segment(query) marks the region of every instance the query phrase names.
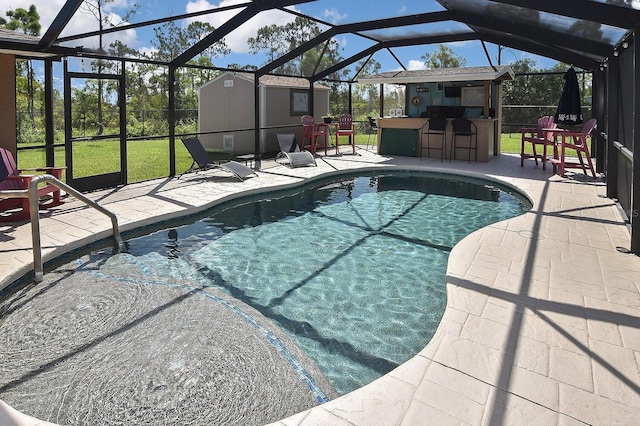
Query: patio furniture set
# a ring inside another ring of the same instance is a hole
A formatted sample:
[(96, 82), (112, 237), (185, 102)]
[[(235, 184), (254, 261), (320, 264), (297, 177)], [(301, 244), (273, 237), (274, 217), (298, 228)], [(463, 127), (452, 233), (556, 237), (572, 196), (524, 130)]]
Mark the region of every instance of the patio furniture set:
[(303, 137), (299, 147), (301, 151), (307, 149), (314, 155), (318, 149), (324, 148), (326, 156), (329, 145), (328, 138), (330, 132), (330, 128), (334, 128), (335, 139), (336, 155), (340, 155), (339, 146), (339, 136), (347, 136), (354, 153), (355, 155), (355, 129), (352, 116), (348, 114), (342, 114), (335, 121), (327, 117), (323, 122), (316, 123), (314, 118), (309, 115), (302, 116)]
[[(580, 131), (557, 127), (553, 116), (544, 116), (539, 119), (536, 128), (521, 128), (521, 166), (524, 166), (524, 159), (533, 158), (536, 166), (541, 159), (543, 170), (546, 170), (546, 162), (552, 163), (554, 173), (564, 177), (566, 168), (580, 168), (586, 176), (588, 167), (594, 179), (596, 175), (590, 153), (588, 140), (590, 140), (594, 131), (597, 127), (597, 122), (595, 118), (589, 119)], [(573, 156), (568, 158), (566, 153), (575, 151), (576, 161)], [(531, 153), (526, 152), (526, 148), (529, 144), (531, 148)], [(552, 155), (548, 156), (548, 148), (552, 148)]]
[[(589, 140), (597, 126), (596, 118), (592, 118), (587, 121), (581, 131), (557, 127), (552, 116), (542, 116), (535, 127), (521, 129), (521, 166), (524, 166), (524, 159), (534, 158), (536, 166), (541, 160), (543, 171), (547, 162), (552, 164), (554, 173), (564, 176), (566, 169), (580, 168), (586, 176), (588, 168), (594, 179), (597, 177), (589, 151)], [(336, 154), (340, 155), (338, 140), (340, 136), (347, 136), (355, 155), (355, 130), (351, 115), (345, 114), (338, 117), (337, 121), (327, 120), (317, 124), (312, 116), (306, 115), (302, 118), (303, 140), (298, 144), (293, 133), (277, 134), (280, 149), (275, 162), (291, 167), (316, 166), (314, 154), (323, 147), (327, 155), (330, 128), (334, 127)], [(60, 180), (65, 167), (49, 167), (22, 170), (18, 169), (12, 153), (4, 148), (0, 148), (1, 157), (0, 166), (0, 222), (28, 220), (30, 214), (28, 198), (15, 196), (14, 191), (26, 191), (34, 175), (21, 174), (25, 171), (49, 173)], [(182, 140), (194, 160), (189, 171), (216, 168), (230, 172), (238, 179), (243, 180), (252, 175), (257, 175), (252, 169), (234, 161), (217, 165), (211, 161), (205, 149), (197, 138)], [(38, 188), (38, 195), (44, 198), (39, 208), (48, 208), (62, 204), (60, 189), (52, 185), (46, 185)], [(575, 151), (575, 157), (568, 157), (567, 152)], [(527, 152), (527, 146), (531, 146), (531, 153)], [(548, 155), (548, 148), (553, 152)], [(4, 198), (1, 191), (5, 192)]]

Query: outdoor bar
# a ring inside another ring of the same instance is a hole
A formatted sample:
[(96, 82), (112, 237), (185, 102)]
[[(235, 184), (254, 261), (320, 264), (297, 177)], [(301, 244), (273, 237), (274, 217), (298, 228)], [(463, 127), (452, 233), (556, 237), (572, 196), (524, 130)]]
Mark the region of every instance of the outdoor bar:
[[(489, 67), (445, 68), (437, 69), (387, 72), (359, 79), (359, 83), (366, 84), (390, 84), (405, 85), (405, 108), (390, 108), (386, 114), (378, 118), (377, 123), (378, 132), (377, 137), (378, 153), (382, 155), (396, 155), (450, 159), (451, 157), (459, 159), (466, 158), (467, 150), (462, 145), (453, 153), (453, 120), (461, 117), (469, 119), (473, 123), (474, 141), (478, 146), (472, 156), (474, 160), (485, 162), (500, 153), (501, 117), (501, 82), (514, 79), (514, 74), (510, 66)], [(448, 123), (445, 129), (444, 145), (437, 149), (428, 149), (426, 138), (432, 139), (433, 135), (429, 135), (429, 119), (438, 116), (445, 117)]]

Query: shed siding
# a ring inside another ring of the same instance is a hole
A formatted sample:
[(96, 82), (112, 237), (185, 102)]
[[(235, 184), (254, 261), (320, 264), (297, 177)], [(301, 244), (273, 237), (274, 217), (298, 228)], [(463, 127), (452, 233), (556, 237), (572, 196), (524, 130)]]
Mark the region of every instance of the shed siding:
[[(203, 85), (199, 91), (199, 132), (221, 132), (200, 135), (200, 139), (205, 147), (210, 150), (224, 150), (223, 135), (233, 135), (233, 149), (225, 152), (238, 155), (254, 152), (255, 147), (254, 138), (254, 83), (245, 78), (227, 73)], [(265, 95), (266, 113), (263, 122), (267, 127), (274, 126), (280, 126), (275, 129), (268, 129), (262, 133), (265, 140), (260, 142), (264, 152), (275, 152), (279, 150), (275, 134), (279, 132), (294, 132), (299, 141), (302, 135), (300, 126), (301, 116), (290, 116), (290, 88), (279, 86), (267, 86), (264, 91)], [(315, 89), (314, 100), (315, 117), (319, 120), (322, 115), (327, 115), (329, 108), (329, 93), (328, 89)], [(233, 87), (225, 87), (225, 81), (233, 81)], [(238, 129), (250, 129), (242, 131)]]
[[(254, 116), (253, 106), (254, 88), (252, 83), (244, 79), (226, 77), (215, 80), (202, 87), (199, 93), (199, 132), (217, 132), (223, 130), (237, 130), (222, 133), (202, 134), (199, 139), (208, 150), (224, 150), (223, 139), (224, 135), (233, 135), (234, 140), (232, 152), (239, 154), (253, 152), (253, 131), (237, 131), (240, 129), (253, 128)], [(233, 81), (233, 87), (224, 86), (227, 80)]]

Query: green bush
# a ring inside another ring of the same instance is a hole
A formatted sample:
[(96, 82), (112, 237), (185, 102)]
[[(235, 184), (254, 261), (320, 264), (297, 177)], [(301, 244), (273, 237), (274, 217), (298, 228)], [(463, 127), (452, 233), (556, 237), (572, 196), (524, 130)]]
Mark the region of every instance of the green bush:
[(19, 112), (17, 119), (17, 133), (19, 136), (18, 142), (28, 144), (39, 143), (43, 143), (45, 139), (45, 130), (38, 120), (32, 121), (27, 114), (20, 114)]

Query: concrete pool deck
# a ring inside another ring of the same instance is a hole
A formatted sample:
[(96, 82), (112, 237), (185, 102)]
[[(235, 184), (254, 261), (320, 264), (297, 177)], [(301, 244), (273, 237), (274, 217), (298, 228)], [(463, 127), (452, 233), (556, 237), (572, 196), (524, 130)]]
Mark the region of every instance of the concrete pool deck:
[[(451, 252), (447, 273), (447, 309), (434, 338), (419, 354), (390, 373), (357, 391), (275, 423), (280, 425), (449, 424), (637, 424), (640, 417), (640, 257), (618, 252), (615, 247), (629, 247), (628, 229), (615, 202), (605, 197), (605, 184), (579, 174), (564, 179), (527, 161), (522, 169), (519, 156), (502, 155), (487, 163), (444, 162), (405, 157), (384, 157), (359, 148), (359, 155), (329, 156), (318, 159), (318, 167), (291, 169), (265, 161), (258, 177), (239, 182), (220, 171), (186, 175), (180, 179), (161, 179), (88, 194), (91, 198), (117, 214), (122, 231), (204, 209), (210, 204), (239, 194), (298, 183), (304, 179), (336, 171), (392, 167), (441, 170), (483, 175), (513, 185), (529, 195), (535, 206), (525, 215), (486, 227), (466, 237)], [(73, 199), (60, 207), (41, 214), (42, 246), (46, 260), (96, 239), (110, 236), (110, 220)], [(0, 224), (0, 289), (28, 271), (32, 260), (30, 227), (28, 223)], [(0, 403), (0, 425), (12, 418), (9, 410)], [(45, 424), (16, 414), (17, 424)]]

